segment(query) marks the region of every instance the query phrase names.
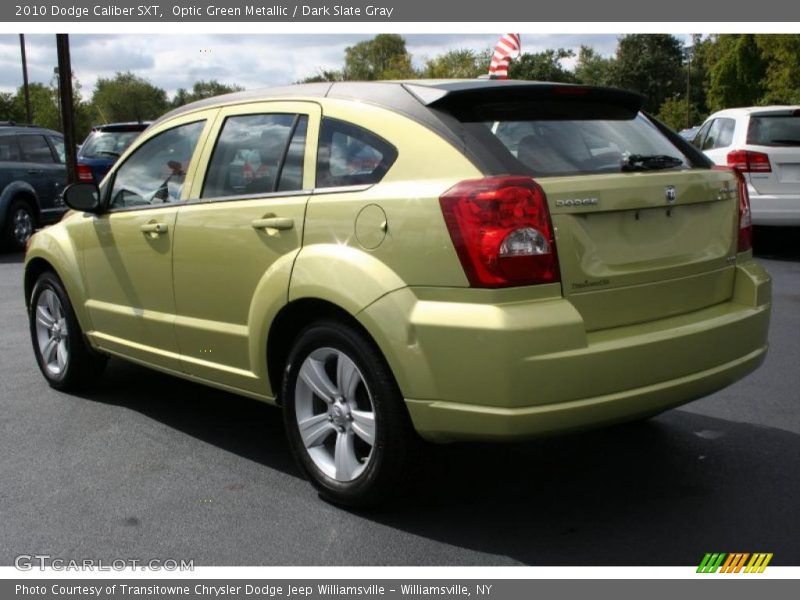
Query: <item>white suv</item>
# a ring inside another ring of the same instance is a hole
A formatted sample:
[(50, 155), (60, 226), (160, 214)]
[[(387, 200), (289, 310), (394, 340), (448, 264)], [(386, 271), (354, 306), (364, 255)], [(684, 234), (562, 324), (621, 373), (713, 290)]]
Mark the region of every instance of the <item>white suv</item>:
[(705, 121), (692, 142), (717, 164), (735, 167), (743, 173), (748, 185), (753, 223), (759, 225), (786, 226), (800, 226), (800, 106), (769, 106), (728, 109), (714, 113)]

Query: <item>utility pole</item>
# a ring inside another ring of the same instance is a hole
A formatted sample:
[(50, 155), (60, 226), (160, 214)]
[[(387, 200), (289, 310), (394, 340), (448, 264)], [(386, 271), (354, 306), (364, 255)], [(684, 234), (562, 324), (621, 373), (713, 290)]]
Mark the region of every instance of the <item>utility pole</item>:
[(27, 124), (32, 124), (32, 113), (30, 101), (28, 76), (26, 54), (26, 49), (24, 35), (19, 33), (23, 76), (23, 85)]
[(691, 67), (693, 50), (693, 46), (686, 47), (687, 57), (687, 77), (686, 100), (686, 128), (688, 129), (692, 127), (691, 116)]
[(76, 152), (73, 103), (72, 74), (68, 34), (56, 34), (58, 62), (58, 70), (59, 92), (66, 157), (67, 183), (73, 183), (77, 181)]

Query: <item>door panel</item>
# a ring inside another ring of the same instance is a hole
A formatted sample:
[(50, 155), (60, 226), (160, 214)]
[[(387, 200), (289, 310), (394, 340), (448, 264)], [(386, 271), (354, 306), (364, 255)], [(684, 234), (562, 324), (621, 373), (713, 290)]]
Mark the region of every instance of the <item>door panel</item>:
[[(188, 202), (179, 210), (174, 250), (174, 279), (176, 306), (176, 333), (185, 371), (201, 378), (262, 395), (270, 395), (262, 352), (255, 341), (264, 332), (254, 331), (254, 321), (261, 319), (256, 299), (270, 297), (282, 304), (286, 302), (291, 267), (302, 242), (305, 208), (313, 182), (315, 143), (319, 120), (319, 105), (303, 102), (278, 102), (238, 106), (222, 111), (217, 121), (219, 135), (213, 148), (207, 147), (200, 165), (208, 165), (207, 173), (200, 167), (191, 193), (199, 199)], [(286, 117), (250, 122), (244, 117), (278, 115)], [(262, 150), (249, 145), (264, 140)], [(279, 137), (280, 144), (266, 138)], [(286, 123), (292, 124), (292, 129), (286, 133)]]
[(84, 269), (87, 274), (88, 309), (93, 329), (91, 333), (100, 347), (123, 353), (139, 360), (176, 370), (180, 368), (173, 325), (175, 308), (172, 287), (172, 243), (178, 206), (167, 207), (105, 214), (97, 217), (87, 217), (84, 253)]
[(203, 132), (211, 130), (214, 112), (190, 115), (177, 122), (166, 123), (139, 143), (106, 180), (104, 195), (108, 211), (97, 216), (86, 215), (84, 227), (83, 268), (86, 275), (87, 309), (91, 322), (91, 331), (86, 333), (102, 348), (163, 369), (179, 371), (181, 366), (174, 329), (175, 309), (172, 266), (176, 219), (180, 205), (188, 195), (192, 184), (192, 175), (202, 148)]

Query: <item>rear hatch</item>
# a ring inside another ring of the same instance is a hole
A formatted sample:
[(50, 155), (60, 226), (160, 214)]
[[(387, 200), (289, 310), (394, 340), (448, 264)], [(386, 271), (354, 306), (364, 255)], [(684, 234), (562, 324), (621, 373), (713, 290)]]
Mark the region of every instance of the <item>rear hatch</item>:
[(750, 183), (760, 195), (800, 195), (800, 110), (793, 108), (784, 110), (750, 114), (747, 136), (747, 150), (767, 154), (771, 170), (762, 172), (754, 170), (749, 173)]
[(452, 94), (430, 103), (459, 122), (454, 127), (475, 162), (482, 163), (486, 175), (531, 175), (545, 191), (554, 229), (563, 293), (582, 315), (589, 331), (650, 321), (693, 311), (728, 300), (733, 292), (739, 216), (737, 182), (731, 171), (710, 170), (708, 160), (682, 139), (640, 112), (641, 96), (617, 90), (546, 84), (515, 85)]

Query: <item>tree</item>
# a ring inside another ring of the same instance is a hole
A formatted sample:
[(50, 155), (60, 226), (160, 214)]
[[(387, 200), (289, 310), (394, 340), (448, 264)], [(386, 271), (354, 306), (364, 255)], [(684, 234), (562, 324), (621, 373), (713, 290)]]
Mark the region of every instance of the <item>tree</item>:
[(601, 56), (596, 50), (590, 47), (582, 45), (578, 53), (577, 62), (574, 73), (576, 80), (580, 83), (588, 85), (612, 85), (614, 76), (614, 59)]
[(422, 73), (422, 77), (437, 79), (462, 78), (472, 79), (488, 72), (489, 63), (485, 54), (477, 53), (470, 49), (455, 49), (431, 59), (426, 60)]
[(707, 102), (709, 109), (713, 111), (734, 107), (756, 105), (764, 94), (763, 80), (766, 74), (766, 67), (753, 34), (726, 34), (714, 36), (708, 48), (707, 58), (709, 62), (708, 69), (708, 79)]
[(172, 102), (172, 106), (176, 107), (196, 101), (216, 96), (244, 90), (244, 88), (235, 84), (231, 85), (220, 83), (215, 79), (207, 81), (203, 80), (195, 82), (191, 91), (181, 88), (178, 89)]
[(341, 70), (329, 70), (319, 69), (316, 75), (310, 76), (303, 79), (298, 83), (309, 83), (328, 82), (343, 81), (343, 74)]
[[(668, 99), (662, 104), (656, 117), (672, 128), (678, 131), (687, 127), (687, 104), (685, 96), (676, 96), (676, 97)], [(690, 123), (698, 123), (702, 122), (704, 115), (696, 104), (690, 103), (689, 106)]]
[(511, 62), (509, 70), (509, 78), (514, 79), (560, 82), (566, 82), (571, 83), (576, 81), (575, 75), (561, 65), (561, 61), (575, 56), (572, 50), (560, 48), (556, 50), (550, 49), (537, 53), (524, 53), (517, 59)]
[(785, 104), (793, 104), (800, 103), (800, 71), (797, 66), (800, 62), (800, 35), (795, 34), (776, 35), (756, 35), (755, 39), (763, 60), (766, 65), (766, 72), (763, 81), (765, 89), (764, 103)]
[(130, 72), (118, 73), (112, 78), (108, 79), (102, 78), (98, 79), (92, 98), (92, 102), (101, 122), (140, 121), (154, 119), (163, 114), (169, 107), (166, 92)]
[(405, 78), (417, 76), (411, 65), (411, 58), (406, 49), (405, 40), (402, 36), (395, 34), (380, 34), (369, 40), (360, 42), (345, 49), (345, 63), (343, 71), (343, 80), (362, 80), (369, 81), (373, 80)]
[(612, 81), (614, 85), (642, 93), (645, 97), (644, 109), (653, 112), (657, 111), (666, 100), (681, 92), (685, 85), (685, 72), (683, 68), (683, 50), (681, 42), (670, 34), (630, 34), (620, 38), (615, 60), (614, 74)]

